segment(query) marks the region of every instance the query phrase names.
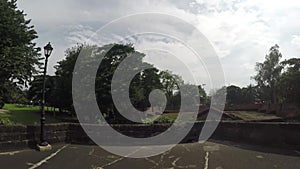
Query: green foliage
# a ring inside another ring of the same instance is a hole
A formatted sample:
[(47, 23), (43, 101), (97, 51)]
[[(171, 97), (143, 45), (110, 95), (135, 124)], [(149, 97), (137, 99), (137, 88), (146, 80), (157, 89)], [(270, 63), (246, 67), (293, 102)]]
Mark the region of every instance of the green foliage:
[(53, 104), (57, 107), (71, 111), (73, 110), (72, 89), (72, 79), (74, 67), (77, 59), (80, 52), (84, 46), (85, 45), (77, 45), (67, 50), (66, 50), (65, 54), (66, 58), (58, 63), (59, 64), (55, 66), (56, 70), (55, 74), (56, 74), (55, 86), (55, 90), (54, 90), (52, 95), (53, 95), (58, 99), (54, 99), (54, 100)]
[(0, 125), (13, 125), (14, 124), (10, 119), (6, 118), (0, 118)]
[(269, 55), (267, 55), (263, 63), (257, 63), (257, 75), (253, 78), (257, 81), (258, 87), (257, 91), (260, 99), (274, 103), (280, 102), (281, 103), (300, 103), (300, 92), (299, 88), (300, 82), (300, 58), (293, 58), (280, 62), (280, 58), (283, 57), (279, 51), (279, 45), (274, 45), (276, 46), (271, 47)]
[(3, 83), (2, 86), (6, 93), (2, 95), (3, 99), (6, 103), (17, 103), (24, 104), (28, 103), (27, 96), (27, 91), (25, 90), (21, 90), (15, 83), (8, 81), (7, 81)]
[(268, 55), (266, 55), (265, 60), (263, 63), (257, 63), (256, 66), (257, 75), (254, 76), (255, 81), (256, 80), (260, 94), (261, 99), (269, 101), (272, 103), (277, 103), (278, 98), (277, 93), (278, 82), (281, 74), (282, 68), (280, 64), (280, 60), (282, 56), (282, 55), (279, 50), (279, 46), (275, 45), (270, 48), (270, 51)]
[(149, 118), (145, 118), (147, 119), (142, 120), (144, 124), (154, 124), (154, 121), (151, 119)]
[(176, 119), (177, 118), (172, 118), (163, 116), (161, 117), (159, 117), (156, 121), (155, 119), (154, 123), (174, 123)]
[[(135, 69), (135, 65), (140, 65), (150, 67), (152, 69), (147, 69), (135, 75), (130, 83), (129, 92), (129, 97), (133, 106), (142, 111), (146, 110), (150, 106), (149, 95), (154, 89), (160, 89), (166, 94), (168, 101), (168, 106), (173, 108), (180, 104), (180, 98), (176, 93), (180, 85), (184, 83), (181, 77), (170, 72), (166, 71), (160, 71), (147, 63), (143, 62), (144, 54), (136, 51), (132, 45), (110, 44), (101, 47), (86, 45), (78, 45), (66, 51), (66, 58), (58, 63), (56, 67), (56, 72), (55, 83), (51, 83), (54, 90), (55, 95), (58, 99), (55, 107), (66, 108), (72, 111), (73, 110), (72, 91), (72, 79), (74, 67), (79, 54), (82, 52), (86, 52), (93, 51), (93, 57), (86, 57), (83, 61), (86, 67), (87, 65), (93, 66), (94, 63), (97, 63), (97, 59), (102, 58), (101, 64), (99, 65), (95, 82), (95, 91), (98, 104), (100, 109), (108, 119), (114, 119), (115, 122), (119, 121), (126, 121), (123, 116), (120, 115), (114, 105), (111, 94), (111, 83), (115, 72), (123, 60), (130, 56), (132, 63), (125, 68), (129, 70)], [(206, 97), (206, 93), (201, 86), (194, 86), (198, 88), (201, 96)], [(82, 84), (87, 83), (91, 79), (88, 75), (80, 80)], [(83, 100), (89, 100), (89, 98), (80, 98)], [(120, 87), (124, 86), (123, 84), (119, 84)], [(127, 70), (121, 70), (125, 72)]]
[(278, 93), (281, 95), (280, 100), (281, 102), (292, 103), (300, 103), (300, 87), (299, 89), (300, 83), (300, 59), (298, 58), (291, 58), (293, 59), (286, 60), (282, 62), (281, 63), (284, 68), (284, 71), (281, 76), (279, 82), (279, 89)]
[(227, 87), (226, 103), (229, 104), (241, 104), (242, 100), (241, 101), (242, 96), (242, 92), (241, 88), (233, 85)]
[[(55, 107), (58, 102), (60, 102), (60, 100), (57, 96), (57, 77), (55, 76), (46, 76), (45, 83), (45, 99), (46, 105)], [(30, 87), (28, 91), (28, 98), (32, 103), (37, 104), (42, 100), (42, 96), (43, 80), (43, 76), (41, 75), (37, 75), (39, 76), (34, 76), (33, 80), (30, 83)]]
[(170, 117), (166, 115), (162, 114), (161, 116), (154, 120), (150, 118), (147, 118), (143, 120), (143, 123), (146, 124), (158, 124), (156, 123), (161, 124), (170, 123), (174, 123), (176, 119), (178, 114), (176, 112), (176, 116), (174, 117)]
[(251, 85), (246, 86), (248, 87), (243, 87), (241, 90), (242, 94), (242, 98), (240, 99), (244, 100), (241, 102), (248, 104), (248, 103), (252, 104), (256, 102), (255, 101), (257, 97), (257, 87), (250, 84)]
[(166, 107), (168, 109), (179, 109), (180, 104), (181, 104), (180, 100), (180, 95), (178, 91), (180, 86), (182, 86), (184, 83), (183, 79), (180, 76), (176, 75), (169, 71), (161, 71), (159, 74), (161, 80), (162, 86), (162, 91), (165, 92), (167, 100), (168, 101)]
[(18, 9), (16, 4), (16, 0), (0, 0), (0, 33), (1, 37), (0, 46), (0, 95), (5, 102), (12, 95), (14, 94), (9, 91), (15, 91), (18, 85), (23, 85), (27, 86), (28, 82), (36, 71), (34, 66), (39, 65), (40, 55), (37, 53), (41, 50), (35, 47), (36, 44), (31, 41), (37, 38), (37, 33), (30, 24), (30, 20), (26, 20), (24, 12)]
[[(134, 69), (136, 65), (147, 65), (142, 61), (145, 55), (134, 50), (133, 45), (109, 44), (101, 47), (85, 45), (78, 45), (66, 51), (66, 58), (58, 63), (56, 67), (56, 80), (54, 93), (59, 100), (56, 104), (56, 106), (73, 110), (72, 91), (72, 79), (75, 63), (80, 53), (92, 50), (95, 55), (91, 57), (84, 58), (84, 65), (92, 65), (98, 61), (96, 60), (102, 57), (101, 63), (99, 66), (96, 77), (95, 90), (96, 96), (100, 110), (109, 118), (123, 118), (119, 116), (117, 111), (113, 104), (111, 93), (111, 82), (114, 74), (117, 68), (123, 60), (129, 56), (135, 57), (131, 60), (135, 63), (128, 65), (127, 69)], [(149, 106), (148, 96), (153, 89), (162, 87), (158, 70), (153, 67), (152, 69), (148, 69), (137, 74), (131, 82), (129, 90), (131, 102), (137, 109), (144, 110)], [(82, 78), (82, 83), (87, 83), (91, 78), (87, 76)], [(105, 51), (106, 55), (102, 55)]]
[(163, 89), (166, 93), (168, 98), (172, 96), (174, 91), (179, 89), (179, 86), (183, 84), (184, 83), (181, 77), (172, 73), (173, 72), (167, 71), (161, 71), (159, 75), (161, 79), (163, 87)]
[[(3, 123), (8, 124), (15, 124), (32, 125), (36, 125), (40, 124), (40, 107), (38, 106), (25, 105), (15, 104), (5, 104), (3, 108), (4, 109), (10, 111), (7, 113), (1, 113), (0, 115), (0, 119)], [(54, 118), (48, 114), (46, 114), (46, 123), (58, 123), (63, 122), (59, 120)]]
[(131, 83), (129, 91), (130, 93), (130, 97), (133, 105), (137, 108), (142, 110), (146, 110), (144, 109), (150, 106), (150, 104), (148, 98), (149, 94), (155, 89), (161, 89), (162, 87), (162, 85), (160, 81), (159, 70), (155, 68), (151, 68), (153, 69), (148, 69), (135, 76)]
[(231, 85), (226, 88), (227, 95), (226, 96), (226, 103), (229, 104), (250, 104), (255, 102), (256, 94), (256, 88), (251, 85), (250, 85), (247, 87), (241, 88), (237, 86)]

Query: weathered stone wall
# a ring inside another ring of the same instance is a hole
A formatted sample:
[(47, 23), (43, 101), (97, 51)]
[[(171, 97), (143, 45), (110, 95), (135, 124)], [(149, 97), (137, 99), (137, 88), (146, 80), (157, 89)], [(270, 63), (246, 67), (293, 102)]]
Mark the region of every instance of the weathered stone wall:
[[(241, 122), (221, 122), (214, 133), (211, 138), (218, 140), (227, 140), (237, 142), (242, 142), (256, 144), (278, 146), (300, 146), (300, 123), (259, 123), (255, 122), (251, 123)], [(0, 126), (0, 149), (16, 148), (29, 146), (33, 148), (39, 141), (39, 134), (40, 126), (21, 126)], [(93, 142), (87, 135), (79, 124), (67, 123), (62, 124), (56, 124), (46, 125), (47, 141), (52, 144), (61, 142), (81, 144), (93, 144)], [(149, 137), (160, 133), (168, 129), (170, 125), (166, 124), (156, 124), (151, 126), (141, 125), (113, 125), (114, 128), (125, 135), (137, 137)], [(181, 142), (192, 142), (197, 141), (204, 123), (199, 122), (195, 124), (189, 134)]]
[(257, 111), (264, 105), (260, 104), (246, 104), (232, 105), (228, 105), (228, 103), (225, 107), (225, 111)]
[[(39, 140), (40, 136), (40, 126), (26, 126), (22, 125), (6, 126), (1, 126), (0, 124), (0, 149), (4, 149), (12, 147), (16, 148), (19, 147), (29, 146), (30, 147), (34, 147)], [(68, 141), (67, 132), (68, 134), (69, 128), (69, 124), (65, 123), (63, 124), (50, 124), (45, 126), (46, 130), (47, 140), (51, 143), (55, 143)]]
[(212, 139), (223, 140), (228, 140), (238, 142), (244, 142), (254, 144), (277, 146), (285, 147), (286, 146), (300, 146), (300, 123), (296, 123), (272, 122), (273, 123), (267, 122), (242, 122), (238, 123), (234, 122), (221, 122), (217, 129), (213, 135)]

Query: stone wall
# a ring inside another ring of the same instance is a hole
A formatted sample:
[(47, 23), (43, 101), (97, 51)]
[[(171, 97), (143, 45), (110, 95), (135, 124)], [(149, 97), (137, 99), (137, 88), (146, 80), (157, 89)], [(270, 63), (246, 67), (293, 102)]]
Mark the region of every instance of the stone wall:
[(284, 147), (287, 146), (300, 146), (300, 123), (293, 123), (275, 122), (269, 123), (271, 122), (242, 122), (238, 123), (234, 122), (222, 122), (218, 127), (214, 134), (213, 134), (212, 138), (218, 140), (228, 140), (236, 142), (243, 142), (253, 144), (276, 146)]
[(260, 104), (246, 104), (232, 105), (228, 105), (228, 103), (225, 107), (225, 111), (257, 111), (264, 105)]
[[(40, 126), (28, 126), (20, 125), (8, 126), (4, 126), (0, 125), (0, 149), (15, 148), (28, 146), (33, 148), (39, 140), (40, 136)], [(69, 132), (69, 124), (65, 123), (63, 124), (50, 124), (45, 126), (46, 131), (47, 139), (50, 143), (55, 143), (68, 141), (67, 133)]]
[[(276, 146), (300, 146), (300, 123), (261, 123), (255, 122), (251, 123), (241, 122), (221, 122), (214, 133), (211, 138), (218, 140), (227, 140), (237, 142), (243, 142), (252, 144), (256, 144)], [(39, 141), (39, 126), (0, 126), (0, 149), (4, 149), (24, 147), (28, 147), (34, 148)], [(46, 125), (47, 137), (47, 141), (52, 144), (62, 142), (80, 144), (94, 144), (92, 140), (87, 135), (79, 124), (67, 123), (62, 124), (56, 124)], [(125, 135), (137, 137), (149, 137), (160, 133), (168, 129), (170, 125), (168, 124), (156, 124), (151, 126), (141, 125), (113, 125), (114, 128)], [(195, 124), (189, 133), (182, 141), (183, 143), (198, 141), (199, 135), (204, 124), (200, 122)]]

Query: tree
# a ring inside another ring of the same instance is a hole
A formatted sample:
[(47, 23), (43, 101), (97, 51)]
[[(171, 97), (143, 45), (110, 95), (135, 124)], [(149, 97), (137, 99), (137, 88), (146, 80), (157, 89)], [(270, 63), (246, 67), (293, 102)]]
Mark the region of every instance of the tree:
[(300, 59), (298, 58), (291, 58), (293, 59), (286, 60), (280, 63), (285, 68), (279, 81), (279, 91), (281, 102), (288, 103), (300, 103), (300, 87), (299, 89), (300, 83)]
[(228, 86), (226, 89), (227, 93), (226, 98), (226, 103), (229, 104), (241, 104), (243, 101), (242, 90), (241, 88), (237, 86), (231, 85), (232, 86)]
[(241, 90), (242, 95), (243, 97), (242, 102), (246, 104), (254, 104), (257, 96), (257, 87), (250, 84), (251, 85), (246, 86), (248, 87), (243, 87)]
[[(55, 95), (57, 95), (57, 77), (55, 76), (48, 76), (50, 75), (46, 76), (45, 87), (45, 99), (46, 105), (55, 107), (59, 101), (59, 98)], [(42, 99), (43, 78), (43, 76), (41, 75), (36, 75), (38, 76), (34, 76), (33, 80), (30, 83), (30, 87), (28, 91), (28, 96), (27, 96), (29, 100), (36, 104), (40, 103)]]
[(203, 87), (201, 86), (203, 85), (199, 85), (197, 86), (198, 88), (200, 99), (200, 104), (203, 105), (209, 105), (209, 101), (206, 93)]
[(180, 100), (180, 95), (178, 95), (178, 90), (180, 86), (184, 84), (184, 82), (180, 76), (173, 74), (169, 71), (161, 71), (159, 74), (161, 80), (162, 86), (162, 90), (166, 95), (167, 101), (167, 108), (171, 108), (172, 109), (176, 108), (177, 109), (180, 104), (179, 102)]
[(147, 69), (142, 72), (136, 76), (135, 77), (132, 81), (131, 85), (130, 86), (130, 97), (132, 102), (134, 106), (138, 109), (142, 108), (141, 111), (144, 108), (150, 107), (149, 96), (152, 91), (156, 89), (162, 89), (162, 85), (160, 81), (159, 70), (155, 68), (151, 68), (153, 69)]
[(254, 86), (250, 85), (246, 87), (241, 88), (237, 86), (231, 85), (226, 88), (227, 93), (226, 98), (226, 103), (229, 104), (236, 104), (234, 105), (241, 104), (251, 104), (255, 103), (256, 94), (256, 90)]
[(28, 103), (27, 96), (27, 91), (25, 90), (21, 90), (16, 84), (9, 81), (8, 81), (4, 83), (2, 87), (4, 88), (6, 93), (0, 96), (4, 97), (2, 98), (5, 102), (6, 103), (17, 103), (24, 104)]
[(258, 85), (259, 90), (261, 99), (270, 101), (272, 103), (277, 103), (278, 98), (277, 97), (277, 88), (278, 83), (281, 73), (282, 67), (280, 64), (280, 60), (282, 56), (282, 55), (279, 50), (279, 46), (275, 45), (270, 48), (270, 51), (268, 55), (266, 55), (265, 60), (263, 63), (257, 63), (256, 66), (257, 75), (253, 76), (256, 81)]
[(66, 58), (61, 61), (58, 62), (58, 65), (55, 66), (56, 72), (55, 71), (56, 77), (56, 83), (55, 81), (56, 87), (54, 93), (59, 99), (60, 100), (54, 103), (53, 104), (61, 110), (59, 111), (65, 110), (69, 110), (71, 113), (73, 109), (72, 90), (72, 79), (74, 67), (77, 59), (80, 52), (84, 46), (85, 45), (79, 45), (79, 44), (75, 46), (66, 50), (65, 53)]
[(7, 91), (12, 90), (6, 87), (11, 86), (17, 87), (20, 85), (27, 85), (31, 78), (36, 72), (35, 66), (39, 64), (40, 56), (38, 53), (41, 49), (34, 47), (37, 45), (32, 41), (37, 38), (37, 33), (30, 24), (30, 20), (26, 20), (24, 12), (17, 8), (16, 0), (0, 0), (0, 32), (1, 36), (0, 47), (0, 96), (3, 98), (8, 98), (12, 94)]
[[(58, 63), (56, 67), (56, 86), (56, 93), (60, 100), (59, 107), (72, 111), (73, 111), (72, 88), (72, 79), (74, 67), (79, 54), (86, 49), (92, 49), (95, 54), (93, 57), (87, 57), (85, 61), (85, 65), (93, 65), (99, 57), (103, 58), (96, 74), (95, 87), (95, 91), (98, 104), (100, 109), (107, 117), (116, 119), (121, 117), (115, 107), (112, 99), (111, 88), (112, 80), (116, 70), (124, 59), (128, 57), (133, 57), (132, 61), (130, 65), (126, 65), (126, 69), (134, 69), (136, 65), (147, 65), (150, 67), (148, 63), (143, 63), (144, 54), (137, 52), (131, 44), (126, 45), (120, 44), (110, 44), (99, 47), (87, 45), (78, 45), (66, 51), (66, 58)], [(159, 72), (155, 67), (143, 71), (134, 76), (130, 84), (129, 91), (130, 100), (133, 106), (141, 110), (145, 110), (150, 104), (148, 100), (149, 95), (153, 89), (158, 89), (162, 88)], [(87, 80), (93, 79), (89, 77), (82, 77), (82, 83), (87, 83)], [(103, 57), (102, 52), (106, 54)], [(123, 84), (119, 84), (121, 87)]]

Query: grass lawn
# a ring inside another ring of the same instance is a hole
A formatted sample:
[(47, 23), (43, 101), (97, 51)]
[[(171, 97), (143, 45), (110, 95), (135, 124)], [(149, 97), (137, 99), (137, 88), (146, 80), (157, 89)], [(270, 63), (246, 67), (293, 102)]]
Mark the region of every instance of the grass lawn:
[[(175, 122), (176, 118), (177, 120), (178, 113), (162, 113), (164, 114), (160, 114), (162, 115), (156, 119), (156, 121), (161, 123), (170, 122)], [(190, 112), (189, 112), (184, 112), (182, 113), (191, 114)], [(190, 121), (193, 121), (191, 117)]]
[[(2, 108), (5, 110), (9, 110), (1, 113), (0, 111), (0, 123), (1, 121), (5, 123), (5, 122), (9, 124), (15, 124), (32, 125), (36, 125), (40, 124), (40, 107), (38, 106), (25, 105), (11, 104), (4, 104), (6, 105)], [(54, 118), (52, 115), (46, 114), (46, 123), (57, 123), (62, 122), (59, 120)]]

